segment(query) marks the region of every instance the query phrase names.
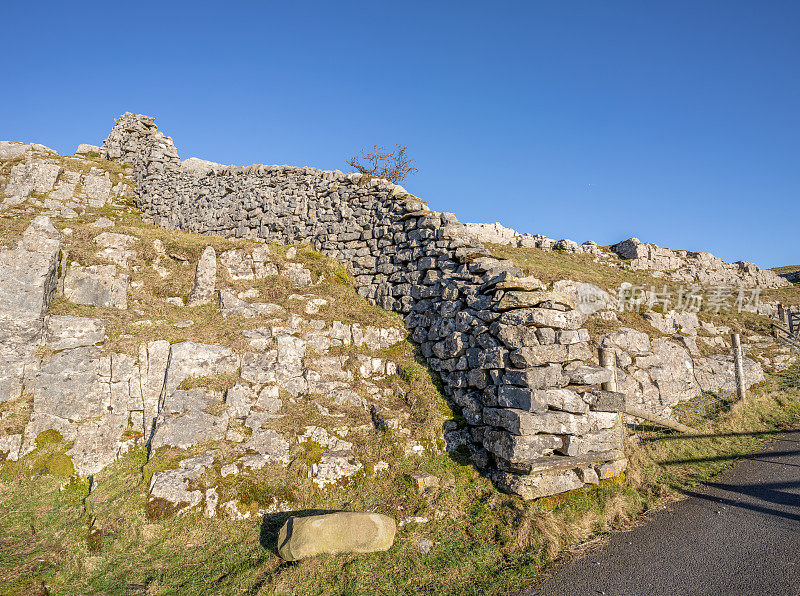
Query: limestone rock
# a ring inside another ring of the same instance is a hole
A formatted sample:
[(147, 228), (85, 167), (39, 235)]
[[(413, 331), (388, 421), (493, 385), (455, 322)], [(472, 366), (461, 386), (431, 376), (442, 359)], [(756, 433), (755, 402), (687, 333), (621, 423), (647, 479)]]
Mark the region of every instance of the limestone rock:
[(588, 316), (578, 310), (566, 311), (561, 311), (543, 308), (522, 308), (524, 309), (513, 310), (503, 313), (499, 319), (499, 323), (507, 325), (520, 325), (542, 327), (546, 327), (556, 329), (579, 329)]
[(587, 315), (589, 315), (609, 309), (614, 308), (615, 302), (609, 293), (594, 284), (583, 282), (577, 282), (570, 280), (560, 280), (553, 283), (553, 290), (570, 297), (576, 305), (577, 310)]
[(252, 257), (242, 249), (233, 249), (225, 252), (221, 254), (220, 261), (225, 268), (232, 280), (253, 280), (255, 276)]
[(103, 232), (93, 239), (94, 243), (103, 248), (110, 248), (125, 249), (134, 245), (139, 241), (136, 237), (124, 234), (109, 232)]
[(78, 426), (76, 438), (73, 447), (66, 452), (73, 462), (76, 472), (79, 476), (86, 477), (96, 474), (116, 459), (120, 452), (121, 446), (120, 441), (128, 421), (127, 411), (125, 414), (109, 414), (96, 421), (87, 421)]
[(0, 160), (9, 160), (18, 157), (34, 150), (35, 147), (44, 147), (27, 143), (8, 141), (0, 141)]
[(280, 530), (278, 540), (278, 553), (284, 560), (294, 561), (324, 553), (332, 554), (349, 552), (364, 553), (387, 550), (392, 546), (396, 530), (395, 520), (387, 516), (373, 513), (340, 512), (306, 517), (291, 517)]
[(570, 413), (552, 411), (539, 414), (513, 409), (484, 408), (484, 419), (487, 424), (501, 428), (517, 435), (531, 435), (539, 433), (564, 435), (569, 434), (581, 435), (588, 431), (589, 423), (586, 417)]
[(17, 461), (19, 457), (20, 451), (22, 444), (22, 434), (14, 434), (12, 435), (0, 436), (0, 453), (4, 459), (12, 461)]
[(129, 276), (125, 274), (118, 274), (115, 265), (98, 266), (96, 265), (84, 267), (72, 264), (68, 269), (64, 282), (64, 293), (66, 298), (76, 303), (100, 307), (109, 307), (121, 309), (127, 309), (127, 296), (129, 281)]
[(758, 287), (775, 288), (788, 286), (789, 282), (771, 270), (763, 270), (751, 263), (741, 261), (734, 263), (727, 263), (707, 252), (677, 251), (642, 242), (637, 238), (630, 238), (610, 247), (621, 258), (627, 260), (633, 270), (645, 270), (657, 272), (677, 281), (710, 285), (736, 287)]
[(209, 172), (213, 172), (225, 167), (220, 164), (194, 157), (183, 160), (180, 164), (180, 169), (183, 171), (188, 172), (194, 175), (200, 176), (208, 174)]
[(319, 462), (312, 464), (310, 472), (314, 483), (320, 488), (336, 483), (342, 479), (351, 477), (363, 469), (363, 464), (357, 461), (352, 451), (336, 451), (330, 450), (325, 452)]
[(55, 416), (65, 419), (75, 421), (104, 416), (110, 407), (111, 395), (109, 382), (110, 378), (110, 359), (101, 356), (99, 349), (92, 347), (80, 347), (59, 352), (44, 362), (35, 380), (34, 397), (34, 412)]
[(192, 409), (180, 415), (168, 413), (160, 416), (156, 423), (151, 441), (151, 448), (154, 450), (162, 446), (171, 446), (182, 449), (186, 449), (201, 442), (221, 440), (225, 438), (228, 424), (228, 415), (216, 416), (209, 414), (201, 410)]
[(44, 216), (37, 216), (31, 223), (13, 249), (0, 249), (0, 402), (20, 396), (26, 381), (32, 379), (40, 361), (37, 352), (42, 334), (45, 310), (56, 290), (58, 277), (58, 257), (61, 245), (59, 232), (54, 228), (50, 219)]
[(244, 449), (250, 451), (257, 453), (264, 458), (264, 463), (277, 462), (288, 463), (289, 453), (289, 444), (280, 434), (273, 430), (269, 429), (264, 430), (256, 429), (248, 440), (243, 445)]
[(610, 370), (600, 367), (588, 365), (583, 365), (569, 369), (565, 369), (565, 373), (569, 378), (572, 383), (590, 385), (596, 385), (610, 381), (612, 377), (612, 373)]
[(48, 193), (53, 189), (59, 177), (63, 172), (63, 168), (59, 165), (42, 161), (35, 160), (21, 163), (12, 167), (10, 173), (8, 182), (5, 189), (5, 194), (27, 198), (32, 193)]
[(516, 494), (527, 500), (532, 500), (579, 488), (585, 483), (575, 470), (558, 470), (560, 471), (545, 472), (529, 476), (525, 476), (502, 471), (497, 471), (492, 474), (492, 478), (498, 488), (507, 492)]
[(650, 344), (650, 338), (647, 334), (627, 327), (623, 327), (618, 331), (604, 336), (601, 343), (602, 347), (617, 347), (633, 356), (647, 355), (652, 352), (652, 348)]
[(281, 274), (289, 278), (295, 286), (302, 287), (312, 285), (313, 282), (310, 270), (306, 269), (299, 263), (286, 263), (281, 271)]
[(90, 206), (95, 207), (102, 207), (109, 199), (111, 195), (112, 185), (110, 178), (109, 173), (93, 168), (91, 172), (81, 178), (81, 185), (84, 193)]
[(209, 244), (204, 250), (197, 264), (194, 282), (193, 286), (188, 298), (187, 305), (191, 307), (212, 302), (215, 294), (217, 268), (216, 263), (216, 253), (214, 247)]
[(512, 463), (527, 463), (549, 454), (562, 447), (564, 441), (562, 437), (551, 435), (520, 436), (504, 431), (491, 429), (486, 431), (483, 441), (484, 446), (498, 457)]
[(161, 500), (168, 504), (174, 510), (181, 512), (189, 509), (199, 504), (203, 499), (203, 492), (199, 490), (189, 490), (189, 481), (198, 477), (213, 463), (214, 457), (210, 452), (181, 461), (178, 468), (160, 471), (153, 474), (149, 489), (151, 502)]
[(99, 155), (101, 151), (101, 147), (95, 145), (82, 143), (83, 144), (79, 144), (75, 152), (75, 155), (78, 155), (90, 153), (96, 153)]
[(190, 377), (199, 377), (235, 373), (240, 365), (239, 357), (228, 347), (217, 344), (205, 344), (193, 342), (180, 342), (172, 345), (170, 349), (169, 364), (166, 374), (164, 391), (167, 396), (175, 391), (184, 380)]
[(498, 311), (536, 307), (544, 303), (549, 303), (561, 305), (567, 308), (567, 310), (572, 310), (576, 308), (576, 303), (572, 298), (565, 294), (559, 292), (549, 291), (518, 291), (506, 291), (497, 306)]
[(55, 351), (86, 346), (92, 346), (104, 342), (106, 335), (106, 323), (105, 319), (72, 316), (52, 315), (47, 318), (45, 342), (50, 349)]
[(225, 436), (229, 419), (227, 413), (217, 416), (209, 414), (206, 410), (220, 401), (219, 396), (202, 388), (187, 390), (176, 390), (167, 394), (158, 416), (150, 443), (151, 451), (166, 445), (186, 449), (200, 442), (222, 440)]
[(238, 298), (234, 292), (228, 289), (220, 290), (220, 306), (223, 317), (238, 316), (249, 318), (254, 318), (272, 315), (283, 312), (283, 308), (278, 305), (270, 303), (261, 303), (257, 302), (249, 303)]

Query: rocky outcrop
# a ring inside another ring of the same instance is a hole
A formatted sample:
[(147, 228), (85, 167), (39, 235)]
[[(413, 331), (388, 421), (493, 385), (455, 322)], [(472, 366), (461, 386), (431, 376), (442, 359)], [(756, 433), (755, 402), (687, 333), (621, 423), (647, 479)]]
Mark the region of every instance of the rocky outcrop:
[(104, 158), (135, 166), (138, 177), (158, 173), (169, 167), (180, 167), (180, 160), (172, 140), (161, 133), (154, 124), (154, 118), (126, 112), (116, 120), (116, 124), (104, 142), (101, 154)]
[(216, 254), (213, 246), (208, 246), (202, 254), (197, 264), (194, 283), (187, 302), (187, 306), (195, 306), (212, 302), (215, 293), (217, 272), (216, 259)]
[(58, 279), (58, 267), (61, 237), (48, 217), (40, 216), (33, 220), (13, 249), (0, 250), (0, 402), (20, 396), (24, 388), (34, 377), (39, 365), (39, 358), (36, 353), (44, 330), (44, 319), (47, 306), (55, 293)]
[[(675, 405), (699, 395), (704, 392), (735, 391), (735, 376), (732, 356), (721, 355), (705, 358), (692, 355), (685, 345), (668, 338), (651, 338), (647, 333), (624, 327), (617, 331), (604, 336), (599, 340), (602, 346), (614, 349), (616, 356), (618, 390), (625, 393), (631, 403), (660, 414), (670, 415)], [(765, 380), (763, 368), (751, 358), (744, 358), (745, 385), (749, 387)], [(680, 319), (666, 317), (660, 321), (675, 321)]]
[[(529, 287), (518, 269), (509, 262), (492, 257), (453, 215), (429, 211), (425, 203), (398, 186), (376, 178), (365, 183), (361, 175), (282, 166), (213, 167), (202, 174), (177, 167), (170, 142), (155, 130), (152, 119), (128, 114), (119, 119), (107, 142), (107, 156), (135, 164), (137, 204), (146, 218), (161, 226), (192, 232), (287, 243), (309, 241), (320, 251), (341, 260), (350, 269), (360, 294), (385, 308), (399, 312), (432, 369), (442, 377), (446, 394), (464, 415), (469, 427), (461, 430), (460, 443), (469, 449), (476, 465), (490, 472), (501, 487), (517, 485), (504, 477), (534, 475), (554, 467), (556, 471), (540, 483), (538, 497), (560, 489), (559, 478), (583, 476), (583, 471), (621, 458), (619, 441), (583, 441), (583, 455), (575, 461), (542, 441), (538, 451), (527, 451), (537, 462), (513, 463), (502, 458), (509, 440), (496, 433), (524, 436), (572, 434), (577, 438), (591, 432), (621, 433), (615, 416), (595, 410), (596, 400), (589, 399), (583, 412), (563, 412), (558, 408), (596, 390), (603, 376), (587, 346), (588, 335), (561, 333), (579, 330), (587, 315), (575, 303)], [(281, 339), (275, 353), (242, 358), (242, 377), (256, 383), (277, 378), (293, 396), (308, 389), (302, 380), (280, 379), (296, 369), (293, 342)], [(231, 280), (246, 280), (255, 277), (254, 258), (233, 250), (219, 258)], [(310, 272), (297, 265), (285, 265), (279, 272), (301, 287), (313, 283)], [(221, 295), (223, 310), (242, 317), (257, 306), (242, 305), (231, 291)], [(556, 400), (540, 393), (551, 388), (574, 392), (572, 399)], [(531, 424), (521, 426), (506, 422), (518, 413)], [(506, 404), (521, 405), (526, 394), (530, 405), (527, 412)], [(155, 146), (160, 147), (152, 167), (148, 161)], [(614, 449), (592, 450), (599, 444), (614, 444)], [(526, 488), (528, 499), (536, 495)]]
[(790, 282), (770, 270), (763, 270), (751, 263), (740, 261), (733, 263), (727, 263), (707, 252), (696, 252), (663, 248), (651, 243), (644, 243), (636, 238), (631, 238), (610, 247), (616, 254), (627, 261), (634, 270), (648, 271), (657, 276), (663, 276), (680, 282), (722, 286), (774, 288), (788, 286)]
[(593, 241), (587, 241), (581, 244), (567, 239), (555, 240), (539, 234), (521, 234), (510, 228), (503, 226), (499, 223), (488, 224), (480, 223), (465, 223), (466, 230), (480, 242), (491, 244), (497, 244), (528, 248), (537, 248), (548, 251), (552, 250), (573, 253), (601, 254), (600, 247)]
[[(0, 451), (12, 460), (34, 451), (42, 432), (60, 435), (77, 474), (92, 477), (132, 447), (148, 444), (150, 457), (185, 449), (187, 457), (152, 476), (150, 505), (182, 511), (202, 504), (207, 516), (222, 511), (239, 518), (285, 507), (280, 501), (254, 508), (230, 500), (220, 506), (222, 485), (197, 488), (209, 476), (299, 468), (319, 490), (330, 490), (372, 468), (352, 433), (391, 429), (408, 458), (432, 448), (413, 437), (400, 415), (383, 409), (388, 400), (404, 400), (397, 387), (405, 373), (386, 349), (409, 337), (441, 381), (457, 417), (444, 426), (446, 449), (468, 457), (501, 488), (531, 499), (596, 483), (624, 470), (620, 413), (625, 397), (601, 389), (612, 373), (596, 364), (595, 341), (616, 348), (622, 386), (636, 401), (664, 411), (704, 389), (721, 390), (733, 372), (725, 358), (691, 359), (698, 341), (711, 336), (695, 315), (650, 313), (649, 322), (668, 337), (656, 339), (626, 329), (594, 340), (585, 325), (590, 316), (613, 320), (613, 297), (596, 285), (568, 280), (545, 284), (489, 253), (453, 215), (434, 212), (399, 186), (350, 174), (284, 166), (236, 167), (180, 162), (170, 139), (158, 132), (152, 119), (127, 113), (118, 120), (100, 153), (133, 166), (143, 217), (168, 228), (245, 239), (236, 243), (192, 238), (197, 266), (187, 305), (178, 293), (189, 290), (191, 260), (133, 227), (113, 232), (116, 203), (99, 218), (89, 210), (120, 197), (129, 180), (118, 165), (103, 171), (86, 157), (64, 159), (27, 148), (14, 156), (23, 165), (11, 189), (29, 197), (9, 208), (15, 217), (38, 208), (73, 220), (85, 208), (84, 217), (63, 229), (63, 238), (82, 238), (72, 256), (60, 253), (62, 238), (46, 217), (36, 218), (13, 249), (0, 251), (0, 314), (7, 322), (0, 331), (0, 399), (31, 400), (23, 432), (0, 437)], [(360, 295), (403, 316), (406, 329), (331, 319), (329, 313), (341, 306), (342, 296), (318, 293), (326, 275), (329, 283), (352, 279)], [(267, 242), (287, 243), (308, 241), (319, 251), (342, 261), (352, 277), (333, 269), (320, 274), (320, 255), (300, 260), (298, 247), (271, 249)], [(198, 315), (213, 312), (224, 339), (189, 341), (174, 332), (202, 326)], [(168, 334), (136, 339), (134, 332), (150, 325), (169, 312)], [(58, 285), (60, 314), (45, 314)], [(143, 317), (122, 330), (117, 320), (134, 312)], [(298, 411), (320, 417), (292, 429)], [(353, 427), (344, 416), (366, 415), (371, 424)], [(73, 316), (78, 304), (83, 314), (103, 308), (99, 316)], [(748, 365), (748, 378), (757, 379), (761, 369)], [(109, 337), (130, 343), (115, 349)], [(157, 298), (151, 315), (143, 304)]]

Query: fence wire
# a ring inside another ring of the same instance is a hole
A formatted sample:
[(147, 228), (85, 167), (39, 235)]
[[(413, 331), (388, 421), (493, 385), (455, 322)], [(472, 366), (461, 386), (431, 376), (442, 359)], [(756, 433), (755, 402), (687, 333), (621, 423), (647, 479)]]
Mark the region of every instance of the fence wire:
[[(737, 399), (737, 392), (721, 390), (716, 392), (704, 391), (699, 395), (689, 400), (676, 404), (672, 409), (672, 414), (668, 417), (675, 421), (690, 427), (700, 427), (706, 422), (716, 420), (728, 412)], [(681, 434), (679, 431), (637, 418), (625, 415), (625, 429), (626, 435), (636, 435), (642, 441), (657, 439), (665, 436)], [(767, 384), (773, 383), (777, 389), (782, 390), (800, 388), (800, 362), (783, 371), (765, 374)]]

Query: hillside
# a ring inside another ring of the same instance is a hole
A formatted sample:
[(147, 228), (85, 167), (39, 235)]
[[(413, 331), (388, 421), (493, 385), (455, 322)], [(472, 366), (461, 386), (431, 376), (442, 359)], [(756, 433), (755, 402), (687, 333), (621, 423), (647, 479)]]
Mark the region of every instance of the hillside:
[[(620, 398), (667, 416), (682, 417), (681, 405), (711, 392), (723, 400), (734, 390), (729, 335), (737, 331), (745, 342), (746, 381), (758, 397), (730, 418), (690, 421), (706, 428), (776, 428), (796, 415), (797, 391), (780, 391), (768, 374), (794, 365), (794, 355), (770, 335), (777, 304), (800, 305), (800, 289), (790, 286), (759, 288), (757, 302), (733, 292), (714, 306), (685, 311), (673, 308), (683, 284), (638, 268), (606, 247), (586, 252), (476, 243), (451, 214), (433, 213), (419, 198), (378, 183), (369, 188), (341, 173), (275, 166), (225, 167), (190, 159), (185, 167), (147, 119), (122, 119), (103, 147), (81, 146), (76, 156), (60, 156), (40, 145), (0, 143), (0, 441), (2, 524), (0, 583), (3, 593), (94, 592), (123, 593), (320, 593), (500, 591), (531, 577), (564, 546), (622, 524), (663, 498), (682, 482), (692, 482), (722, 465), (685, 469), (665, 479), (656, 462), (675, 453), (636, 447), (622, 426)], [(277, 530), (291, 513), (333, 510), (376, 511), (392, 516), (400, 527), (392, 550), (364, 557), (338, 554), (286, 565), (275, 554)], [(318, 227), (350, 192), (352, 217), (376, 217), (387, 233), (356, 233), (346, 220), (331, 220), (327, 236)], [(596, 357), (598, 346), (615, 351), (620, 392), (615, 406), (602, 406), (607, 378)], [(308, 177), (324, 181), (324, 199), (297, 197)], [(742, 438), (718, 443), (713, 449), (754, 449), (758, 440)], [(522, 424), (552, 424), (553, 419), (566, 426), (525, 431)], [(548, 380), (535, 388), (530, 375), (547, 373)], [(265, 187), (272, 202), (253, 199)], [(525, 375), (525, 385), (502, 379)]]

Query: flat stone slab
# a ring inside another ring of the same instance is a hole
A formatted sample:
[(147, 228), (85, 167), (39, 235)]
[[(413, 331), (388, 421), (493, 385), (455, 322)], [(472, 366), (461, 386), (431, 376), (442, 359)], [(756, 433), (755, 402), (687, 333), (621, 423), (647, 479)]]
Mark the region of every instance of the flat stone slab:
[(106, 330), (106, 323), (105, 319), (71, 316), (52, 315), (47, 318), (45, 341), (48, 347), (54, 351), (94, 345), (101, 343), (105, 340)]
[(182, 342), (174, 344), (170, 347), (169, 363), (165, 383), (165, 390), (167, 397), (178, 388), (182, 381), (190, 377), (199, 377), (234, 373), (239, 369), (240, 359), (230, 348), (217, 344), (206, 344), (194, 342)]
[(238, 298), (234, 292), (230, 290), (222, 290), (220, 293), (220, 304), (221, 312), (223, 317), (238, 316), (249, 318), (253, 318), (278, 314), (283, 312), (283, 308), (278, 305), (270, 303), (258, 303), (260, 302), (249, 303)]
[(497, 306), (498, 311), (535, 307), (545, 303), (550, 303), (562, 305), (571, 310), (576, 308), (575, 301), (569, 296), (563, 293), (551, 291), (532, 291), (513, 290), (505, 292)]
[(34, 412), (58, 417), (66, 420), (79, 421), (89, 418), (101, 417), (107, 413), (111, 402), (110, 377), (110, 357), (101, 357), (100, 350), (94, 347), (80, 347), (59, 352), (43, 363), (41, 369), (35, 379), (34, 398)]
[(169, 414), (158, 420), (151, 441), (151, 449), (154, 450), (162, 446), (171, 446), (182, 449), (186, 449), (200, 442), (221, 440), (225, 438), (229, 419), (226, 413), (221, 416), (214, 416), (200, 410), (191, 410), (183, 414)]
[(75, 303), (100, 307), (109, 307), (121, 309), (127, 309), (127, 296), (129, 281), (129, 276), (125, 274), (117, 274), (116, 266), (112, 265), (98, 266), (94, 265), (85, 267), (73, 265), (68, 268), (64, 283), (64, 293), (65, 297)]
[(279, 532), (278, 543), (278, 555), (288, 561), (294, 561), (324, 553), (334, 554), (347, 552), (364, 553), (387, 550), (393, 545), (396, 529), (395, 520), (385, 515), (373, 513), (340, 512), (306, 517), (290, 517)]

